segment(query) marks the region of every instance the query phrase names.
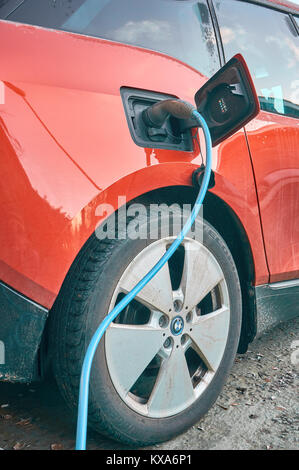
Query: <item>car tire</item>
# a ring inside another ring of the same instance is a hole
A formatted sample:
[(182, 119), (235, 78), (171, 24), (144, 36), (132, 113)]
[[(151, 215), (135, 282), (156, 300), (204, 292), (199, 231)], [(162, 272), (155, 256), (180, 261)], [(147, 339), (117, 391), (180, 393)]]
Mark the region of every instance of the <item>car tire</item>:
[[(237, 269), (228, 247), (218, 232), (207, 221), (201, 221), (202, 239), (197, 241), (188, 236), (169, 262), (141, 293), (141, 297), (133, 300), (108, 329), (100, 343), (94, 358), (90, 381), (88, 423), (92, 428), (105, 435), (128, 445), (143, 446), (166, 441), (180, 434), (200, 420), (217, 399), (233, 363), (239, 341), (242, 311), (241, 292)], [(147, 235), (144, 240), (120, 236), (115, 239), (99, 239), (95, 234), (89, 239), (74, 263), (65, 281), (51, 314), (51, 328), (50, 332), (53, 369), (60, 390), (70, 408), (77, 413), (80, 375), (85, 352), (95, 330), (122, 295), (133, 287), (168, 247), (174, 237), (159, 236), (154, 241)], [(138, 224), (148, 227), (155, 217), (147, 207), (147, 215)], [(173, 222), (181, 220), (181, 215), (179, 210), (173, 214)]]

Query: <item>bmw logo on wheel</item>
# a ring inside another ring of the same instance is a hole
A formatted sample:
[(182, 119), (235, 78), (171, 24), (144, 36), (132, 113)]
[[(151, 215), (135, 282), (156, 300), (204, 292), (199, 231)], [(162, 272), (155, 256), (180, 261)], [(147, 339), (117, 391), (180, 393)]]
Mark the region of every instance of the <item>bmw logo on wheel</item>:
[(180, 316), (176, 316), (172, 321), (171, 326), (171, 330), (172, 334), (176, 335), (180, 335), (182, 332), (184, 328), (184, 321), (182, 317)]

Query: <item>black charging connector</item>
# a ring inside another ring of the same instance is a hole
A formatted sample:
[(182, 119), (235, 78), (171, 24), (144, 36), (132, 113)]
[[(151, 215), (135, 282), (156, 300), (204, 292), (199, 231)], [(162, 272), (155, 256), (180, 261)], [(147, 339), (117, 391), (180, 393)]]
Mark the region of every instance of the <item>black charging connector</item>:
[[(186, 112), (186, 119), (182, 119), (169, 114), (168, 110), (162, 109), (162, 114), (160, 106), (155, 106), (162, 102), (172, 102), (176, 107), (177, 111), (181, 116), (182, 108), (181, 102), (174, 96), (143, 90), (121, 87), (121, 94), (129, 128), (133, 141), (139, 146), (146, 148), (164, 149), (191, 152), (193, 151), (193, 141), (191, 131), (191, 127), (184, 125), (184, 121), (188, 121), (188, 112)], [(149, 112), (149, 118), (146, 117)]]

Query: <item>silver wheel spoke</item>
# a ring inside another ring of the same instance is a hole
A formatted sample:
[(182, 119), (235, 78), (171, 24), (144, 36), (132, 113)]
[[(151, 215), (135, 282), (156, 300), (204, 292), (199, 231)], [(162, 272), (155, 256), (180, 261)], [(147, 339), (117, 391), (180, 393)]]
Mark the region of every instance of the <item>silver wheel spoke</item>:
[(139, 377), (163, 345), (163, 331), (147, 326), (140, 326), (116, 324), (111, 324), (106, 333), (106, 353), (112, 380), (116, 380), (120, 384), (125, 394), (129, 391)]
[(216, 287), (223, 278), (223, 274), (221, 269), (216, 261), (205, 247), (201, 245), (195, 246), (193, 242), (186, 241), (185, 245), (185, 256), (182, 279), (181, 288), (184, 294), (184, 307), (190, 310), (194, 307), (215, 287)]
[[(154, 277), (139, 293), (135, 298), (147, 306), (152, 309), (159, 310), (168, 314), (173, 307), (173, 299), (171, 282), (168, 263), (166, 263), (163, 267)], [(120, 284), (119, 289), (125, 292), (130, 291), (159, 260), (166, 251), (166, 244), (154, 244), (151, 250), (146, 251), (137, 257), (131, 264), (127, 270)]]
[(169, 358), (164, 360), (162, 364), (154, 387), (148, 402), (148, 408), (149, 414), (158, 416), (168, 410), (178, 409), (188, 407), (193, 402), (194, 396), (194, 392), (184, 352), (181, 348), (178, 349), (174, 348)]
[(197, 352), (210, 370), (215, 371), (218, 367), (222, 358), (226, 344), (228, 334), (229, 322), (229, 309), (226, 307), (222, 307), (214, 312), (198, 318), (196, 322), (192, 324), (192, 330), (188, 333), (192, 339), (196, 347)]

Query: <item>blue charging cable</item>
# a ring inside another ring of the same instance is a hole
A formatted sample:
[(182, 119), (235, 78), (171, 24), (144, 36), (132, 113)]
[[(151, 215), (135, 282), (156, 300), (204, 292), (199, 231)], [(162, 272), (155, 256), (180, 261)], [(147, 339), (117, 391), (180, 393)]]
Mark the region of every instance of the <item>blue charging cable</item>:
[(101, 323), (92, 338), (86, 352), (82, 368), (80, 383), (79, 400), (77, 425), (76, 450), (86, 450), (87, 421), (88, 417), (88, 407), (89, 385), (90, 375), (93, 358), (100, 340), (110, 324), (144, 287), (156, 274), (170, 258), (179, 246), (191, 228), (198, 214), (208, 189), (211, 172), (212, 156), (212, 143), (209, 129), (203, 117), (194, 109), (191, 114), (192, 117), (203, 130), (206, 144), (206, 167), (200, 190), (191, 213), (182, 230), (166, 252), (156, 264), (138, 283), (112, 310)]

